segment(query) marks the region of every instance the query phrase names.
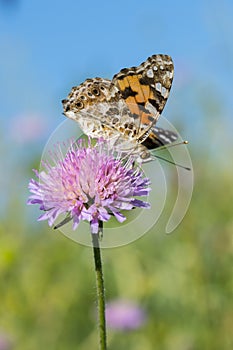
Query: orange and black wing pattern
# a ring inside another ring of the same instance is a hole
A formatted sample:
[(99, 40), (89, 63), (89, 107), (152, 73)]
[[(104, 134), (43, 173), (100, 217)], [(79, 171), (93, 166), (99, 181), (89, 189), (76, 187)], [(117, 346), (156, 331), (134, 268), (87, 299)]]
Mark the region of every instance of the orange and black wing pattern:
[(174, 71), (173, 63), (170, 56), (160, 54), (162, 55), (154, 55), (148, 58), (147, 60), (137, 67), (127, 68), (123, 69), (113, 77), (112, 83), (119, 89), (121, 96), (125, 101), (126, 104), (138, 127), (138, 139), (142, 138), (144, 134), (146, 134), (157, 121), (164, 108), (165, 105), (168, 98), (172, 83)]

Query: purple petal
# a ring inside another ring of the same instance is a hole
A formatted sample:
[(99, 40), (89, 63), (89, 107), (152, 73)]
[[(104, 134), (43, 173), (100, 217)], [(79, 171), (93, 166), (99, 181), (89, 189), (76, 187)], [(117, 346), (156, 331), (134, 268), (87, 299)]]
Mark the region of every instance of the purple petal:
[(113, 207), (109, 207), (109, 208), (112, 212), (118, 221), (121, 223), (126, 220), (126, 217)]
[(135, 199), (131, 201), (131, 204), (136, 207), (149, 208), (150, 208), (150, 204), (146, 202), (136, 199)]
[(91, 225), (91, 233), (93, 234), (97, 234), (99, 230), (99, 220), (97, 218), (93, 218), (90, 223)]

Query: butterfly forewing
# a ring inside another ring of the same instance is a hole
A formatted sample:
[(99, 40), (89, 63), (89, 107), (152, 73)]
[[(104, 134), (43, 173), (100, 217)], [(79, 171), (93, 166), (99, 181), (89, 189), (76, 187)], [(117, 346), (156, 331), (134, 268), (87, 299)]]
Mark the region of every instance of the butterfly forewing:
[(138, 127), (137, 135), (139, 141), (143, 136), (157, 121), (165, 105), (168, 98), (172, 83), (174, 71), (173, 63), (171, 57), (167, 55), (153, 55), (140, 65), (137, 67), (123, 69), (113, 77), (113, 84), (119, 88), (122, 97), (126, 102), (130, 111), (133, 116)]

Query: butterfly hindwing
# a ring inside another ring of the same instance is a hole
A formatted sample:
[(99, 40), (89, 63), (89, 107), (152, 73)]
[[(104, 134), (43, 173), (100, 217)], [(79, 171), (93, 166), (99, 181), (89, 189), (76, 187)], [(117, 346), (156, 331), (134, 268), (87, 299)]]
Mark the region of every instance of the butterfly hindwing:
[(150, 131), (150, 134), (142, 144), (148, 149), (154, 149), (171, 143), (176, 141), (178, 139), (178, 135), (175, 132), (154, 126), (153, 126)]

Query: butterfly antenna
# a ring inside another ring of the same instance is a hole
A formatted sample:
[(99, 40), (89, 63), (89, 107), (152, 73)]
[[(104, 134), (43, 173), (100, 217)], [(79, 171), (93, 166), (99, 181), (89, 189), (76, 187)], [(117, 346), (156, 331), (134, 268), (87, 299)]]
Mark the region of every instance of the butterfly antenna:
[[(165, 158), (155, 155), (152, 155), (156, 158), (160, 159), (169, 163), (177, 166), (186, 170), (190, 171), (191, 169), (192, 168), (186, 167), (184, 166), (176, 163)], [(172, 147), (184, 144), (188, 144), (188, 141), (183, 141), (181, 142), (175, 143), (161, 146), (156, 149), (156, 152), (160, 150), (166, 149)]]
[(191, 170), (191, 168), (183, 166), (179, 164), (174, 162), (162, 157), (160, 157), (156, 155), (157, 156), (152, 156), (156, 159), (157, 158), (167, 162), (174, 165), (189, 171)]
[(167, 144), (156, 148), (156, 152), (160, 150), (162, 150), (172, 147), (185, 144), (185, 145), (189, 143), (187, 140), (184, 141), (176, 143)]

